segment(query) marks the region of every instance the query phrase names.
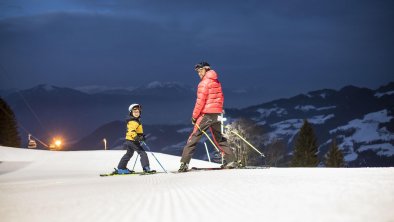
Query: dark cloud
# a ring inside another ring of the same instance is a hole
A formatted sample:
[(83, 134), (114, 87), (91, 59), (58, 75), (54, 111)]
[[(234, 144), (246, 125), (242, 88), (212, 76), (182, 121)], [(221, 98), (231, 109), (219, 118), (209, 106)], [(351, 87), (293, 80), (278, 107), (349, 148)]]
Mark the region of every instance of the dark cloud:
[[(325, 2), (307, 1), (245, 1), (241, 2), (228, 1), (199, 1), (194, 3), (185, 1), (92, 1), (74, 0), (34, 7), (30, 11), (21, 3), (18, 9), (1, 10), (5, 16), (0, 21), (0, 63), (15, 77), (12, 87), (28, 87), (42, 82), (65, 86), (97, 85), (120, 86), (140, 85), (155, 80), (164, 81), (197, 82), (197, 78), (192, 69), (194, 63), (203, 59), (209, 61), (221, 75), (221, 80), (226, 86), (237, 88), (259, 87), (266, 88), (267, 92), (273, 94), (273, 98), (320, 88), (338, 88), (347, 84), (375, 87), (392, 79), (394, 50), (393, 5), (390, 1), (329, 1)], [(20, 11), (25, 12), (26, 16), (21, 16)], [(4, 83), (0, 87), (6, 87)]]

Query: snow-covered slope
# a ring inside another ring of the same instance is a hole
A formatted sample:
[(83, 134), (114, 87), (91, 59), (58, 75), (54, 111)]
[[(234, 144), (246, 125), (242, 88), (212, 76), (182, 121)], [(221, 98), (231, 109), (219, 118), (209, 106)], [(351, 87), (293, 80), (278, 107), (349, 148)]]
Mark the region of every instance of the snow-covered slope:
[[(244, 118), (253, 120), (262, 127), (261, 143), (265, 145), (260, 147), (262, 152), (269, 153), (274, 149), (282, 144), (287, 147), (278, 153), (279, 160), (274, 162), (279, 166), (289, 166), (297, 134), (306, 118), (313, 126), (319, 148), (318, 155), (322, 166), (325, 155), (331, 146), (332, 139), (336, 137), (336, 141), (345, 156), (346, 165), (352, 167), (383, 167), (394, 166), (394, 93), (394, 81), (375, 90), (350, 86), (344, 87), (338, 91), (325, 89), (311, 92), (286, 99), (280, 99), (258, 105), (240, 109), (226, 109), (226, 125), (237, 119)], [(152, 146), (153, 151), (162, 152), (169, 154), (180, 155), (186, 139), (191, 132), (191, 123), (186, 124), (156, 125), (144, 125), (144, 130), (148, 135), (148, 141)], [(102, 149), (102, 138), (107, 138), (111, 149), (117, 149), (121, 147), (124, 131), (124, 122), (117, 122), (113, 121), (100, 127), (91, 134), (68, 147), (73, 150), (86, 148), (95, 149)], [(196, 152), (195, 158), (208, 160), (203, 143), (199, 143), (199, 147)], [(151, 87), (162, 84), (152, 82)], [(214, 150), (208, 142), (208, 149)], [(272, 163), (268, 154), (266, 160)]]
[(394, 142), (394, 134), (387, 130), (386, 126), (379, 126), (383, 123), (388, 123), (393, 117), (389, 115), (386, 109), (380, 111), (367, 114), (361, 119), (356, 119), (349, 122), (345, 125), (339, 127), (330, 131), (330, 135), (331, 134), (337, 135), (337, 137), (342, 138), (342, 142), (339, 146), (344, 150), (346, 155), (344, 160), (351, 161), (357, 159), (358, 153), (363, 152), (369, 150), (377, 150), (377, 155), (390, 157), (394, 155), (394, 145), (390, 144)]
[[(394, 220), (394, 213), (392, 209), (394, 202), (394, 168), (368, 168), (346, 169), (308, 168), (276, 168), (252, 170), (231, 170), (196, 172), (177, 174), (160, 174), (144, 176), (98, 177), (99, 173), (111, 171), (125, 151), (87, 151), (59, 152), (0, 147), (0, 209), (1, 221), (114, 221), (118, 222), (123, 221), (197, 222), (224, 221), (333, 221), (360, 222), (364, 221), (387, 222)], [(179, 163), (179, 157), (155, 153), (167, 170), (176, 170)], [(208, 166), (213, 164), (192, 159), (192, 166)], [(149, 155), (153, 168), (160, 169), (155, 160)]]
[[(343, 151), (347, 165), (353, 167), (374, 167), (394, 166), (394, 93), (394, 81), (375, 90), (351, 86), (347, 86), (338, 91), (334, 90), (320, 90), (285, 99), (281, 99), (239, 110), (227, 110), (226, 114), (233, 119), (240, 118), (250, 118), (262, 126), (267, 136), (262, 138), (267, 138), (263, 143), (268, 146), (274, 142), (280, 140), (287, 144), (287, 156), (292, 154), (296, 137), (305, 119), (313, 125), (319, 147), (319, 157), (322, 161), (330, 146), (332, 139), (336, 138), (339, 148)], [(292, 158), (283, 158), (283, 165)]]

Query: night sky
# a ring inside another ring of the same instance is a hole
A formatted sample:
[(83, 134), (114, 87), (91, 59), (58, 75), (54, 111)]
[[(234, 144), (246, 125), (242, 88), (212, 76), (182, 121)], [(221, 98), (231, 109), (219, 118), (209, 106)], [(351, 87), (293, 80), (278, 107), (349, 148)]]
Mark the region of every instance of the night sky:
[(394, 80), (394, 1), (331, 0), (323, 1), (308, 0), (292, 1), (184, 1), (150, 1), (114, 0), (97, 1), (89, 0), (40, 1), (0, 0), (0, 89), (16, 88), (21, 89), (29, 88), (42, 83), (67, 87), (76, 87), (97, 85), (111, 87), (128, 87), (139, 86), (154, 81), (175, 81), (194, 86), (198, 83), (198, 78), (193, 69), (194, 64), (202, 60), (208, 61), (219, 74), (223, 87), (241, 89), (260, 86), (272, 99), (323, 88), (339, 88), (349, 84), (374, 88)]

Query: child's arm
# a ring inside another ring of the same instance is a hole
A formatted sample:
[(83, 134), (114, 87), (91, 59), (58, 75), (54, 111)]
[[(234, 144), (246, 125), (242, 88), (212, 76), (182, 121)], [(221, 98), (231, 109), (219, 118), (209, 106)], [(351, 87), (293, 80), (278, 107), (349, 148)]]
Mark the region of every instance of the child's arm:
[(127, 127), (130, 137), (131, 140), (135, 140), (137, 136), (137, 129), (140, 124), (138, 122), (134, 121), (129, 121), (127, 125)]

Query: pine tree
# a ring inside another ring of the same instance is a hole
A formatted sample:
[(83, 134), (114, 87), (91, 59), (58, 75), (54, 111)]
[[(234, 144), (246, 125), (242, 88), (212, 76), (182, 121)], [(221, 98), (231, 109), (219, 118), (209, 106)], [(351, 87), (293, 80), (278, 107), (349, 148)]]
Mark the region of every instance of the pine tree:
[(280, 165), (279, 164), (284, 163), (284, 159), (286, 155), (286, 148), (287, 148), (286, 144), (283, 140), (279, 139), (274, 139), (272, 142), (265, 146), (264, 152), (265, 156), (265, 160), (268, 165), (276, 167)]
[(327, 153), (325, 157), (325, 166), (328, 167), (343, 167), (344, 165), (344, 157), (342, 152), (338, 147), (336, 141), (336, 139), (333, 139), (330, 150)]
[(298, 134), (294, 149), (293, 160), (292, 158), (291, 166), (296, 167), (315, 167), (318, 165), (319, 161), (317, 156), (318, 148), (317, 144), (317, 140), (312, 127), (305, 118), (303, 125), (300, 130)]
[(20, 147), (21, 143), (17, 127), (17, 123), (13, 112), (6, 102), (1, 98), (0, 99), (0, 145), (5, 146), (16, 147)]

